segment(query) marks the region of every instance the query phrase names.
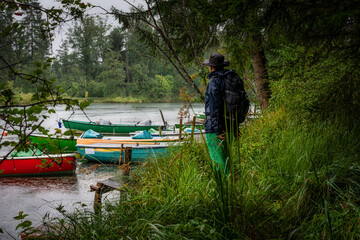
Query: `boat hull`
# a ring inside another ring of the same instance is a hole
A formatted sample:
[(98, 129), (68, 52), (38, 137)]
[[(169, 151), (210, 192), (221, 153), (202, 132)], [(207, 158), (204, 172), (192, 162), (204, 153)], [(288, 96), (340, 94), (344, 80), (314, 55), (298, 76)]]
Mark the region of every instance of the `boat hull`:
[(145, 160), (151, 157), (157, 156), (158, 157), (165, 155), (169, 151), (167, 145), (157, 145), (145, 146), (123, 145), (123, 148), (121, 160), (120, 159), (121, 146), (101, 146), (101, 144), (96, 145), (77, 145), (78, 152), (80, 153), (80, 156), (90, 161), (93, 161), (105, 163), (123, 163), (125, 158), (125, 147), (132, 147), (131, 162), (140, 162)]
[(91, 129), (96, 132), (101, 133), (109, 133), (116, 134), (127, 133), (143, 130), (148, 130), (152, 128), (157, 128), (161, 126), (159, 125), (142, 126), (134, 124), (133, 125), (129, 124), (119, 124), (103, 125), (92, 122), (79, 121), (71, 120), (62, 120), (65, 127), (69, 129), (75, 130), (84, 131), (84, 132), (90, 129)]
[(57, 175), (62, 175), (73, 174), (76, 168), (75, 160), (76, 160), (75, 154), (63, 154), (61, 155), (45, 155), (41, 156), (21, 157), (12, 157), (4, 159), (0, 159), (0, 177), (21, 176), (34, 176)]

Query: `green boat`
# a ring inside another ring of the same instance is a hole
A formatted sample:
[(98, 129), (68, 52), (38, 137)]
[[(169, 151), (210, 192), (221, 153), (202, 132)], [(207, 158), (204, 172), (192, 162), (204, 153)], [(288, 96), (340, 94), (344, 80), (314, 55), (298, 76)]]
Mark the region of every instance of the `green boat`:
[[(196, 122), (195, 125), (195, 129), (201, 130), (199, 129), (204, 129), (204, 126), (202, 122)], [(187, 123), (183, 123), (182, 126), (183, 130), (185, 128), (192, 128), (192, 122), (185, 122)], [(176, 129), (177, 128), (180, 128), (180, 124), (175, 124)]]
[(163, 126), (159, 125), (152, 125), (130, 124), (111, 124), (110, 122), (106, 124), (102, 124), (95, 122), (80, 121), (74, 120), (66, 120), (62, 120), (64, 126), (69, 129), (82, 131), (84, 132), (90, 129), (96, 132), (104, 134), (104, 133), (113, 134), (128, 134), (128, 133), (137, 131), (146, 130), (153, 128), (157, 129), (158, 128)]
[(41, 151), (43, 152), (52, 153), (72, 153), (77, 151), (76, 145), (76, 141), (77, 141), (76, 137), (62, 137), (54, 136), (38, 135), (32, 134), (34, 135), (30, 135), (30, 138), (31, 144)]

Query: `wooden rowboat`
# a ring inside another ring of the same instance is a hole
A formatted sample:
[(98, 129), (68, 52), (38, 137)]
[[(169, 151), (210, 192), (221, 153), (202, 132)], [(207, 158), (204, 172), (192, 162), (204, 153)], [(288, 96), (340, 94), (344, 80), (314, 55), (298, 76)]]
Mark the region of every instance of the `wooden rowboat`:
[(95, 144), (99, 143), (104, 144), (119, 144), (144, 145), (151, 145), (163, 143), (173, 142), (177, 142), (180, 140), (176, 137), (154, 137), (151, 139), (133, 139), (130, 137), (104, 137), (100, 139), (94, 138), (78, 138), (77, 141), (77, 145), (82, 144)]
[(107, 139), (86, 139), (78, 138), (76, 146), (81, 157), (82, 157), (90, 161), (93, 161), (105, 163), (122, 163), (125, 158), (125, 150), (127, 146), (132, 148), (131, 162), (137, 162), (146, 160), (149, 157), (158, 156), (162, 156), (168, 153), (168, 149), (171, 144), (175, 146), (179, 143), (179, 139), (132, 139), (128, 137), (127, 139), (123, 138)]
[(76, 168), (75, 161), (75, 154), (58, 154), (56, 155), (27, 156), (25, 157), (16, 157), (0, 158), (0, 177), (21, 176), (35, 176), (54, 175), (73, 174)]
[(156, 129), (162, 126), (158, 125), (150, 125), (128, 124), (102, 124), (94, 122), (79, 121), (73, 120), (64, 120), (63, 118), (63, 124), (66, 128), (74, 130), (84, 131), (84, 132), (90, 129), (91, 129), (96, 132), (100, 133), (121, 134), (133, 132), (141, 130), (148, 130), (152, 128)]

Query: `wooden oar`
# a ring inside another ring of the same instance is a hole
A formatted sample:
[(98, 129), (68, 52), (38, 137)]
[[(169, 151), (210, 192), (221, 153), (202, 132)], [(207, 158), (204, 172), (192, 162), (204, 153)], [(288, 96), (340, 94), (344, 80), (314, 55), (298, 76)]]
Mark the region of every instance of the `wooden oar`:
[(166, 127), (167, 123), (165, 120), (161, 109), (159, 109), (162, 119), (163, 122), (165, 127)]

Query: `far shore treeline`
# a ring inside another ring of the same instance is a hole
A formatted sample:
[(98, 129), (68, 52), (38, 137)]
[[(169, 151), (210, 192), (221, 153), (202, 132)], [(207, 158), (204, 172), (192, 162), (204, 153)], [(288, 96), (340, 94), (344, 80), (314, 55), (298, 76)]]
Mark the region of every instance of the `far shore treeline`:
[[(51, 65), (41, 73), (47, 78), (56, 80), (56, 84), (63, 88), (68, 96), (79, 98), (87, 98), (99, 102), (162, 102), (179, 101), (179, 90), (183, 88), (182, 81), (172, 65), (164, 60), (152, 55), (147, 45), (141, 42), (138, 35), (130, 31), (123, 30), (108, 23), (105, 18), (89, 16), (77, 22), (69, 29), (60, 47), (53, 55)], [(7, 38), (14, 40), (13, 47), (1, 50), (8, 56), (7, 61), (18, 63), (19, 71), (31, 73), (39, 66), (35, 62), (41, 62), (51, 54), (51, 41), (47, 38), (43, 38), (41, 30), (41, 21), (35, 21), (42, 18), (40, 11), (33, 10), (32, 14), (28, 14), (19, 21), (24, 25), (24, 34), (20, 35), (15, 32)], [(27, 80), (13, 76), (11, 71), (0, 75), (0, 83), (11, 84), (24, 102), (29, 102), (33, 93), (37, 92), (37, 85), (29, 85)], [(8, 15), (9, 19), (0, 18), (0, 23), (5, 20), (15, 22), (20, 20), (13, 18), (13, 15)]]

